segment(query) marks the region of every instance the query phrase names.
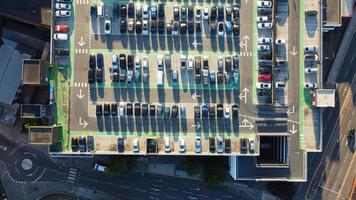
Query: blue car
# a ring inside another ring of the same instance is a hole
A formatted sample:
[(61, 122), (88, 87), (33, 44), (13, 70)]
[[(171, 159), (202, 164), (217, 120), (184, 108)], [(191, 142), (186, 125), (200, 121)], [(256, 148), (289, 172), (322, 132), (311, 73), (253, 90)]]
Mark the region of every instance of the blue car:
[(202, 106), (202, 118), (203, 118), (207, 119), (209, 116), (209, 109), (208, 105), (204, 104)]
[(239, 72), (234, 72), (233, 75), (233, 86), (238, 87), (239, 85)]
[(97, 56), (97, 67), (98, 69), (102, 69), (104, 66), (104, 58), (102, 53), (98, 53)]
[(151, 20), (156, 20), (157, 18), (157, 5), (154, 3), (152, 3), (151, 6)]
[(216, 78), (215, 71), (213, 70), (211, 71), (210, 72), (210, 84), (216, 84)]

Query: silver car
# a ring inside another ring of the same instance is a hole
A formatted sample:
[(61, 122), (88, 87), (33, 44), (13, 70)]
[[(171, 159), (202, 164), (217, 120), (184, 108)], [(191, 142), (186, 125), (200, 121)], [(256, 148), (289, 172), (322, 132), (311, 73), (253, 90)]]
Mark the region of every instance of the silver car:
[(142, 73), (143, 78), (143, 82), (148, 82), (149, 78), (149, 65), (148, 58), (147, 56), (143, 56), (142, 59), (142, 67), (143, 75)]
[(197, 137), (195, 141), (195, 153), (201, 153), (202, 149), (201, 138), (199, 137)]

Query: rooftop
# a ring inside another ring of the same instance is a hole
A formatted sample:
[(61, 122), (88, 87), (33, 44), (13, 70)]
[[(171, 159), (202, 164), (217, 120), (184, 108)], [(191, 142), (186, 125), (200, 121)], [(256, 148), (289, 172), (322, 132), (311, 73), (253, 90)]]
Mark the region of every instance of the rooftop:
[(317, 107), (335, 107), (335, 90), (333, 89), (318, 89), (316, 92), (316, 97)]
[(25, 84), (37, 85), (41, 84), (41, 64), (40, 60), (26, 59), (27, 60), (23, 60), (22, 69), (22, 83)]
[(33, 126), (29, 128), (29, 143), (32, 144), (43, 144), (47, 145), (49, 144), (53, 144), (55, 140), (57, 134), (54, 127), (44, 126)]

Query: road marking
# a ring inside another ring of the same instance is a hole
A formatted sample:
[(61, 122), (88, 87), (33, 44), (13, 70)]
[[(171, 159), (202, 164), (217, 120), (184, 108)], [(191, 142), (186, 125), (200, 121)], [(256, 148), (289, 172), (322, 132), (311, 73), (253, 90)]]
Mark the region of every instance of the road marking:
[(193, 195), (193, 193), (192, 192), (184, 191), (182, 192), (188, 194)]
[(168, 189), (174, 191), (179, 191), (177, 189), (168, 187)]
[(122, 185), (119, 185), (119, 187), (127, 189), (131, 189), (131, 187)]
[(83, 47), (83, 46), (87, 43), (83, 41), (83, 35), (82, 37), (81, 35), (80, 40), (78, 43), (79, 46)]
[(292, 109), (289, 108), (287, 112), (288, 116), (292, 116), (290, 115), (293, 114), (295, 111), (295, 106), (292, 106)]
[(79, 125), (82, 126), (84, 127), (82, 128), (86, 128), (88, 124), (84, 119), (83, 122), (81, 117), (79, 117)]
[(79, 49), (81, 48), (77, 49), (76, 47), (75, 52), (75, 54), (88, 54), (89, 50), (87, 49)]
[(146, 191), (142, 189), (136, 188), (135, 189), (136, 191), (143, 192), (145, 193)]
[(249, 90), (246, 88), (245, 87), (242, 91), (242, 94), (241, 92), (239, 96), (240, 100), (243, 100), (246, 105), (247, 101), (247, 93), (249, 93)]
[(248, 47), (248, 43), (247, 43), (250, 38), (248, 38), (250, 37), (246, 35), (242, 37), (242, 39), (239, 44), (240, 48), (244, 48), (245, 53), (246, 52)]
[(332, 112), (330, 112), (329, 117), (328, 115), (327, 121), (329, 121), (332, 115)]
[(159, 196), (161, 194), (153, 192), (150, 191), (149, 193), (154, 195), (158, 195)]
[(82, 89), (80, 89), (79, 91), (79, 95), (78, 93), (77, 96), (80, 100), (81, 99), (86, 95), (82, 94)]
[(328, 188), (323, 186), (318, 186), (333, 193), (338, 194), (337, 192)]
[(178, 199), (176, 197), (168, 195), (167, 195), (164, 197), (171, 199)]
[(294, 45), (291, 52), (290, 51), (291, 55), (295, 56), (299, 53), (296, 51), (296, 47)]
[(345, 176), (344, 175), (343, 181), (340, 188), (341, 188), (340, 193), (339, 191), (338, 195), (336, 199), (339, 199), (340, 194), (342, 193), (342, 190), (347, 178), (349, 178), (348, 176), (350, 172), (351, 167), (353, 167), (356, 165), (353, 165), (353, 162), (356, 154), (353, 154), (351, 161)]
[(251, 122), (246, 119), (243, 119), (242, 121), (242, 125), (239, 124), (239, 127), (242, 128), (250, 128), (248, 129), (252, 130), (254, 126)]
[(290, 131), (293, 135), (294, 134), (299, 131), (297, 130), (299, 129), (295, 129), (295, 125), (293, 123), (292, 128)]

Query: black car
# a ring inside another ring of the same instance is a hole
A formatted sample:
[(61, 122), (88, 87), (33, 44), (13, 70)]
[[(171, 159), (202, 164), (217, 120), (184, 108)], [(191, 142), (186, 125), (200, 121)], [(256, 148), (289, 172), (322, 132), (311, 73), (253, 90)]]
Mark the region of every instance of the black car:
[(272, 58), (272, 52), (270, 51), (263, 51), (259, 52), (259, 59), (264, 59), (271, 60)]
[(103, 70), (101, 69), (97, 69), (96, 72), (96, 77), (97, 83), (102, 83), (103, 81)]
[(157, 22), (153, 20), (151, 22), (150, 20), (151, 33), (154, 34), (157, 32)]
[(102, 116), (103, 110), (102, 105), (101, 104), (97, 104), (96, 107), (96, 115), (97, 117)]
[(191, 35), (195, 34), (194, 33), (194, 22), (193, 21), (189, 21), (188, 24), (188, 33)]
[(134, 56), (132, 55), (128, 55), (127, 58), (127, 66), (128, 70), (133, 70), (134, 66)]
[(55, 47), (54, 52), (57, 56), (68, 56), (69, 54), (69, 49), (63, 48), (56, 48)]
[(173, 105), (172, 108), (171, 114), (171, 118), (178, 118), (178, 106), (177, 105)]
[(271, 90), (267, 89), (258, 89), (257, 91), (257, 95), (260, 96), (271, 96)]
[(216, 22), (212, 22), (210, 25), (210, 35), (212, 36), (216, 35), (217, 30), (217, 26)]
[(233, 58), (233, 70), (236, 71), (238, 70), (239, 66), (239, 60), (238, 55), (234, 55)]
[(92, 4), (90, 7), (90, 14), (93, 19), (95, 19), (97, 16), (97, 5), (96, 4)]
[(193, 5), (189, 5), (188, 8), (188, 19), (189, 21), (193, 21), (194, 19), (194, 6)]
[(118, 112), (117, 114), (118, 108), (117, 110), (117, 105), (118, 104), (115, 103), (111, 104), (110, 108), (111, 106), (111, 115), (113, 116), (117, 116)]
[(126, 59), (126, 55), (124, 54), (119, 54), (119, 60), (120, 68), (122, 69), (126, 69), (126, 64), (127, 66)]
[(209, 109), (208, 105), (204, 104), (203, 104), (201, 108), (202, 110), (202, 118), (203, 118), (207, 119), (209, 116)]
[(209, 69), (209, 61), (208, 57), (204, 57), (203, 60), (203, 69)]
[(166, 31), (168, 35), (171, 35), (172, 33), (172, 23), (167, 23), (166, 26)]
[(142, 7), (141, 6), (137, 6), (136, 9), (136, 19), (142, 19)]
[(136, 30), (136, 34), (142, 34), (142, 20), (136, 20), (136, 27), (135, 25)]
[(133, 107), (132, 103), (127, 103), (126, 106), (126, 110), (127, 116), (132, 116), (133, 114)]
[(98, 53), (97, 56), (97, 68), (102, 69), (104, 66), (104, 57), (102, 53)]
[(86, 137), (82, 136), (80, 136), (79, 139), (79, 151), (82, 152), (86, 152), (87, 150)]
[(260, 59), (258, 62), (258, 65), (261, 67), (272, 67), (273, 61), (271, 60)]
[(240, 28), (239, 23), (235, 22), (232, 22), (232, 31), (234, 36), (239, 36), (240, 32)]
[(225, 143), (224, 141), (225, 147), (225, 153), (231, 153), (231, 142), (230, 138), (225, 138)]
[(179, 7), (178, 6), (174, 6), (173, 9), (174, 21), (178, 21), (180, 18)]
[(110, 114), (110, 104), (106, 103), (104, 105), (104, 116), (109, 116)]
[(224, 17), (225, 12), (224, 7), (223, 5), (219, 5), (218, 8), (218, 16), (217, 14), (218, 21), (224, 21), (225, 15)]
[(127, 12), (128, 18), (134, 18), (134, 11), (135, 13), (134, 8), (134, 4), (132, 1), (128, 3), (128, 7)]
[(234, 119), (238, 119), (238, 105), (236, 104), (235, 103), (232, 107), (232, 118)]
[(201, 84), (201, 73), (199, 72), (200, 73), (196, 73), (195, 76), (195, 83), (197, 84)]
[(201, 57), (200, 56), (196, 56), (195, 59), (195, 73), (200, 73), (201, 71)]
[(231, 72), (232, 64), (231, 56), (226, 56), (225, 59), (225, 71), (227, 72)]
[(150, 108), (150, 115), (151, 117), (155, 117), (156, 113), (155, 114), (156, 110), (155, 105), (150, 105), (149, 110)]
[(216, 6), (212, 6), (210, 10), (210, 21), (216, 21), (217, 17), (217, 7)]
[(223, 118), (224, 116), (224, 112), (223, 105), (221, 104), (217, 104), (217, 118)]
[(120, 7), (120, 14), (121, 18), (125, 19), (127, 16), (127, 5), (125, 4), (121, 4)]
[(201, 23), (202, 22), (199, 21), (195, 22), (195, 27), (196, 31), (195, 29), (196, 33), (201, 33), (202, 29), (201, 27)]
[(215, 113), (216, 115), (215, 109), (215, 105), (213, 104), (214, 105), (210, 105), (209, 113), (209, 117), (213, 119), (214, 117), (215, 119)]
[(215, 143), (215, 139), (213, 137), (209, 137), (209, 149), (211, 153), (215, 153), (216, 148)]
[(76, 137), (72, 137), (71, 140), (71, 148), (73, 152), (80, 150), (79, 149), (79, 139)]
[(148, 117), (148, 111), (149, 113), (148, 108), (148, 104), (146, 103), (142, 103), (142, 117)]
[(187, 32), (187, 22), (185, 21), (181, 21), (180, 24), (180, 33), (181, 35), (185, 35)]
[(239, 6), (235, 4), (234, 6), (233, 4), (232, 12), (232, 16), (234, 21), (239, 21), (239, 16), (240, 18), (239, 13)]
[(232, 17), (232, 8), (230, 6), (226, 6), (225, 11), (225, 15), (226, 21), (231, 21)]
[(258, 15), (271, 15), (272, 13), (272, 9), (270, 8), (258, 8), (257, 11), (258, 11)]
[(88, 74), (88, 83), (91, 84), (95, 83), (95, 69), (89, 69)]
[(165, 33), (165, 26), (164, 21), (160, 20), (159, 22), (158, 20), (158, 32), (161, 36), (162, 35)]
[(95, 69), (96, 67), (96, 58), (95, 54), (90, 54), (89, 57), (89, 68), (91, 69)]
[(259, 75), (261, 75), (270, 74), (271, 72), (271, 68), (269, 67), (259, 67)]
[(121, 19), (123, 20), (120, 20), (120, 33), (123, 33), (121, 34), (126, 33), (127, 29), (127, 23), (125, 19)]
[(182, 6), (181, 7), (181, 20), (186, 20), (187, 18), (187, 9), (184, 5)]
[(165, 5), (163, 3), (159, 3), (158, 6), (158, 15), (159, 19), (164, 19), (165, 17)]
[(247, 139), (243, 138), (241, 138), (240, 141), (240, 151), (242, 154), (246, 154), (247, 152)]
[(117, 148), (119, 153), (123, 153), (124, 151), (124, 139), (120, 137), (119, 137), (117, 141)]
[(194, 108), (194, 117), (198, 119), (200, 118), (200, 106), (199, 105), (195, 105)]
[(221, 85), (222, 83), (223, 85), (223, 81), (224, 77), (222, 72), (217, 72), (217, 84)]
[(94, 142), (94, 137), (92, 136), (87, 136), (87, 148), (89, 152), (95, 151), (93, 150), (95, 149)]
[(141, 104), (139, 103), (135, 103), (134, 106), (135, 116), (138, 117), (141, 115)]

